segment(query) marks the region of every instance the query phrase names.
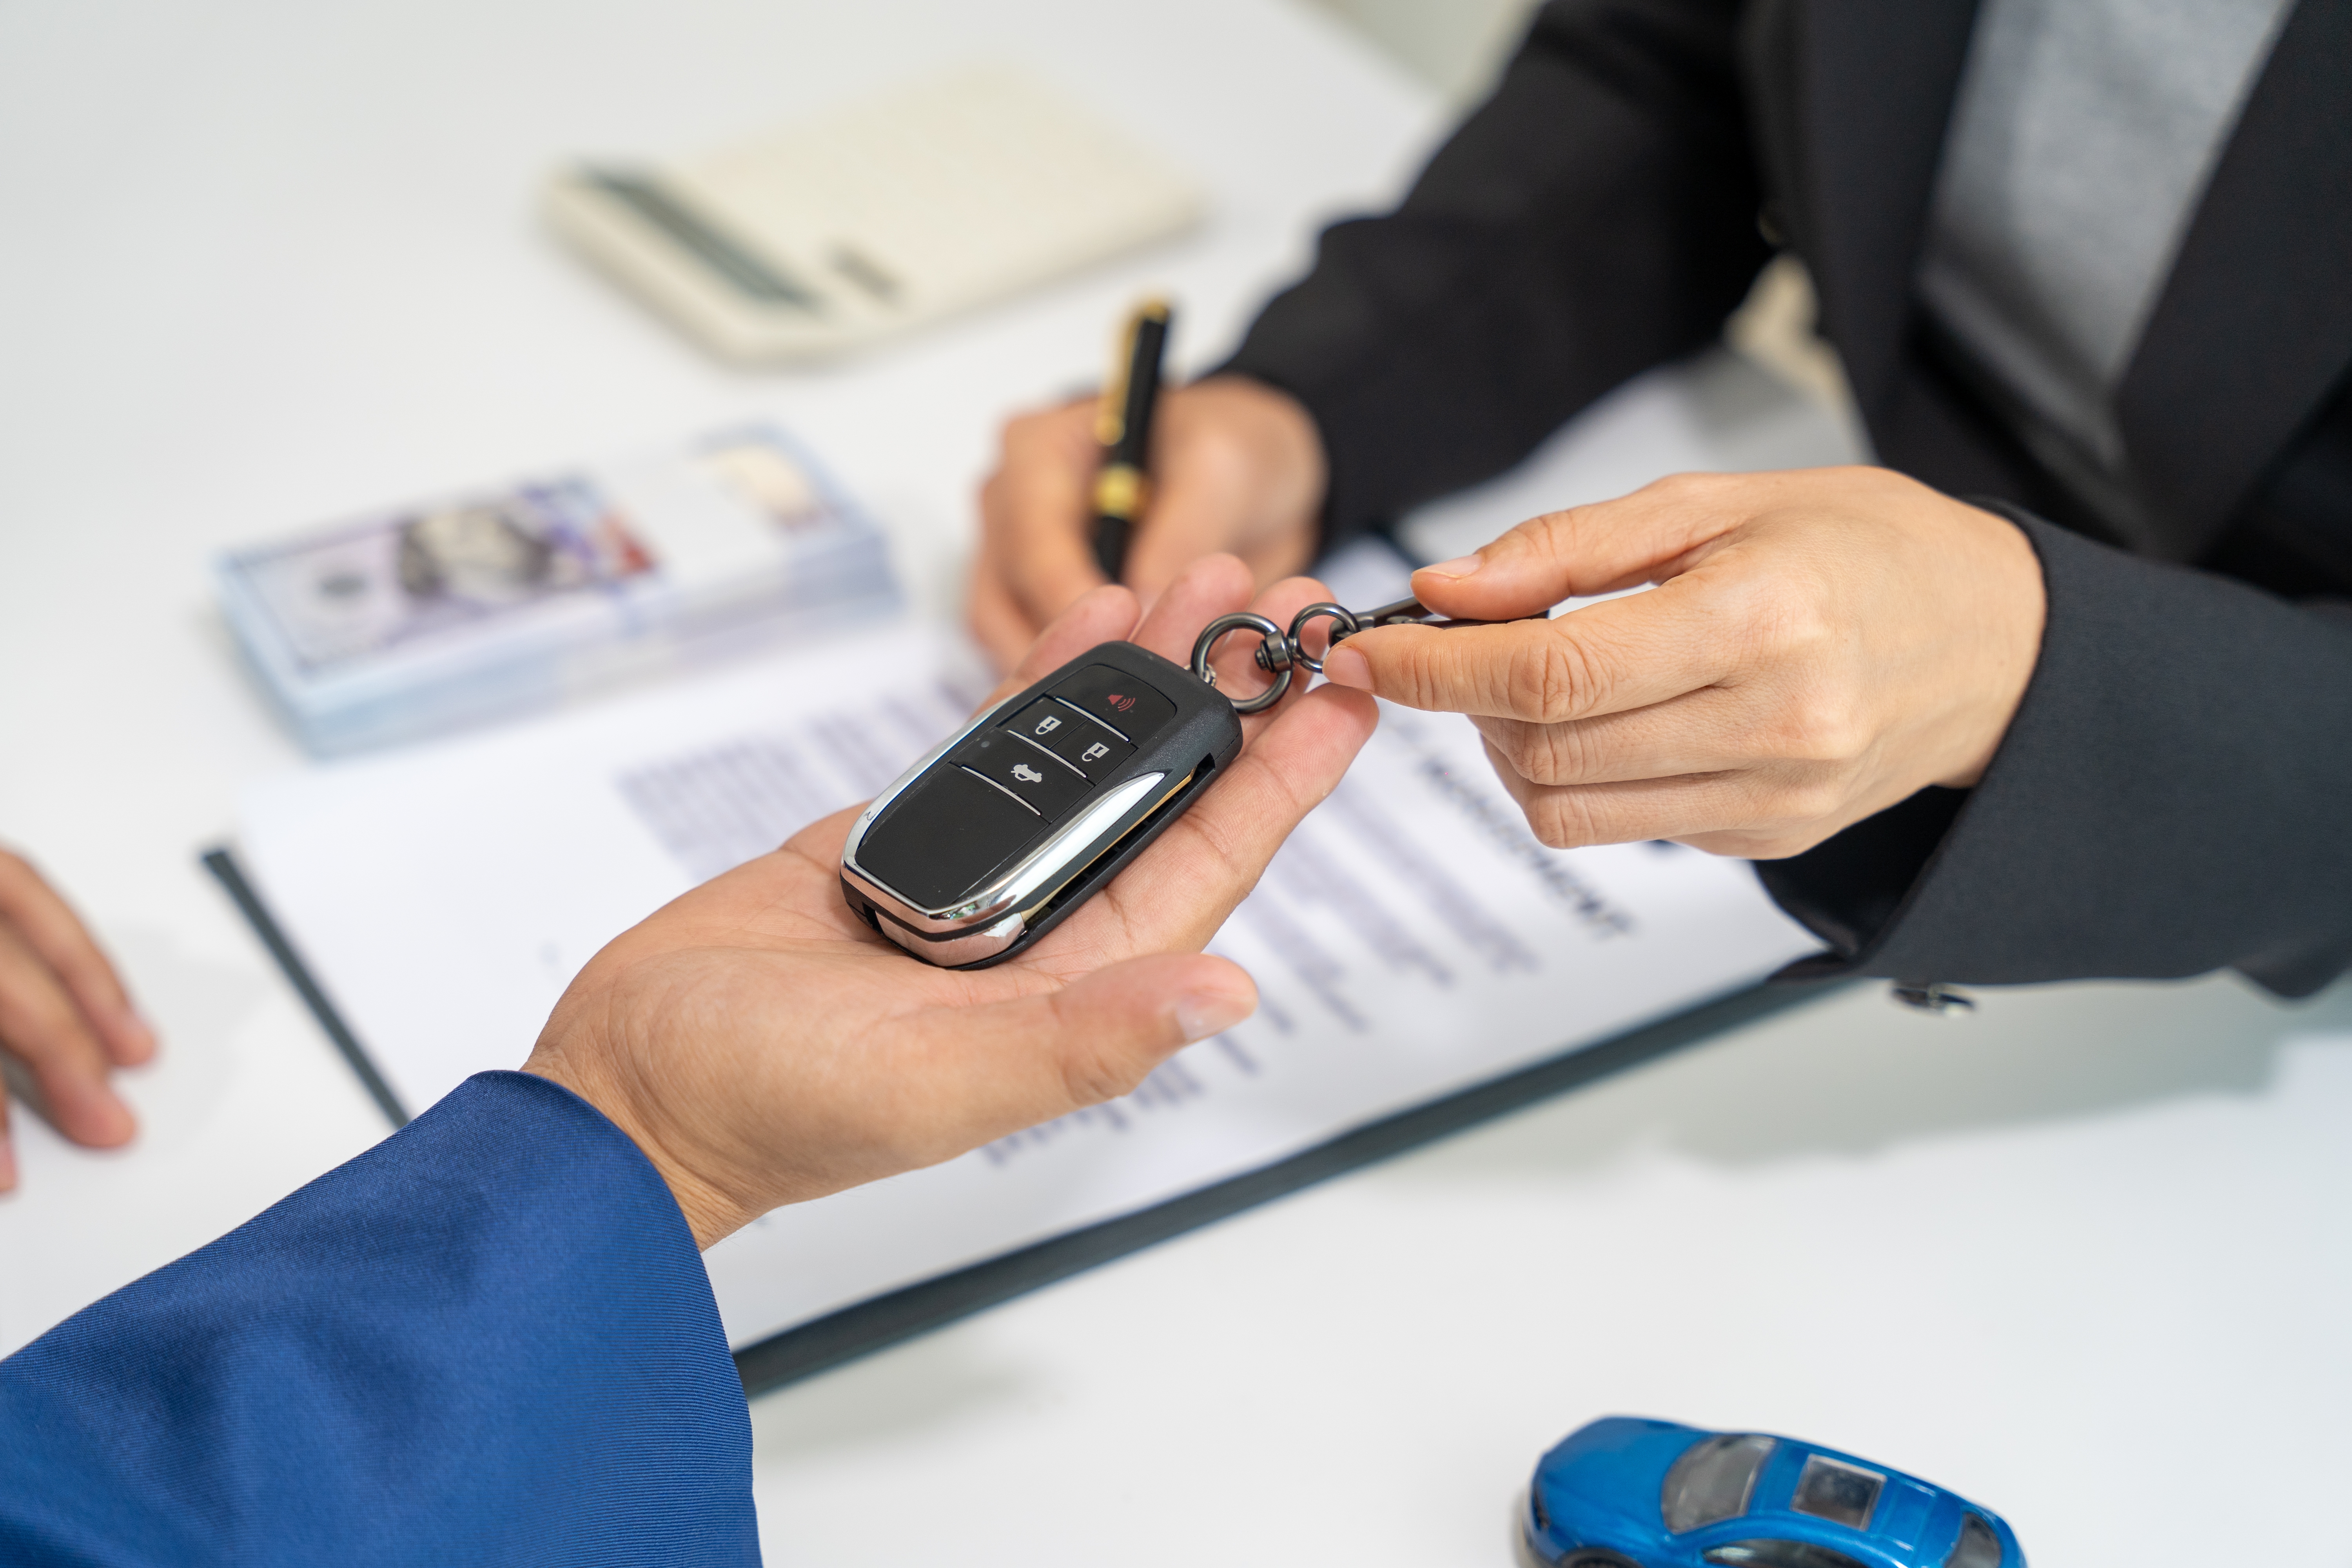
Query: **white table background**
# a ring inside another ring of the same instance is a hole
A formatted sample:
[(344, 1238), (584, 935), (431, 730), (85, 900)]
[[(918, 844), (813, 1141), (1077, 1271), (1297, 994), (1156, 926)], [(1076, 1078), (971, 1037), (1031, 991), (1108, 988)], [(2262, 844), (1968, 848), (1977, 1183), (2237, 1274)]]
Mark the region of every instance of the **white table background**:
[[(216, 550), (383, 502), (768, 414), (803, 434), (886, 521), (922, 608), (951, 615), (996, 416), (1096, 374), (1111, 320), (1141, 286), (1173, 284), (1185, 304), (1180, 359), (1205, 364), (1304, 256), (1316, 221), (1391, 194), (1443, 126), (1428, 98), (1328, 20), (1279, 0), (593, 4), (15, 3), (0, 16), (0, 834), (33, 853), (89, 915), (166, 1039), (163, 1060), (125, 1081), (144, 1131), (120, 1153), (72, 1151), (19, 1111), (23, 1190), (0, 1201), (0, 1350), (226, 1228), (383, 1134), (383, 1121), (194, 857), (224, 834), (243, 782), (302, 762), (244, 683), (211, 608), (205, 563)], [(2289, 1009), (2225, 980), (1988, 994), (1974, 1018), (1926, 1019), (1858, 990), (1187, 1237), (753, 1404), (762, 1532), (772, 1562), (1504, 1563), (1507, 1504), (1539, 1449), (1572, 1426), (1612, 1410), (1797, 1433), (1911, 1468), (2003, 1509), (2040, 1562), (2344, 1563), (2352, 1281), (2352, 989)], [(530, 217), (535, 179), (566, 154), (679, 153), (975, 55), (1024, 60), (1184, 161), (1217, 193), (1217, 216), (1193, 237), (835, 369), (751, 374), (710, 365), (560, 251)], [(1816, 458), (1820, 430), (1718, 366), (1716, 434), (1759, 462)], [(1526, 477), (1488, 495), (1487, 510), (1563, 500)], [(1608, 447), (1608, 413), (1570, 441)]]

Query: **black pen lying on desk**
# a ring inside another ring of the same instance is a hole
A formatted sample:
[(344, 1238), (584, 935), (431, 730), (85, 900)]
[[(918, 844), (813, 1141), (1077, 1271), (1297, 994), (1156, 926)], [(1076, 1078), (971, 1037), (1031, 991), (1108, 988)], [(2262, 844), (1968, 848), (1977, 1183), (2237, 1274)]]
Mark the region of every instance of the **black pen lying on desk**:
[(1094, 491), (1094, 548), (1098, 565), (1112, 582), (1119, 581), (1133, 527), (1146, 502), (1150, 429), (1160, 382), (1161, 363), (1172, 315), (1166, 300), (1156, 298), (1145, 300), (1131, 317), (1122, 341), (1123, 350), (1102, 393), (1096, 418), (1096, 437), (1105, 452)]

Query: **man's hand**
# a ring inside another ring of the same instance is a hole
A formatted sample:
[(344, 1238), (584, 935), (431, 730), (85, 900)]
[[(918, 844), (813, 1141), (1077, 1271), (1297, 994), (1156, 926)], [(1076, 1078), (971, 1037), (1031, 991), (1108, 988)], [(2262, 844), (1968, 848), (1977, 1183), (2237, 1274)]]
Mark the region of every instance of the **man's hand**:
[(1973, 785), (2007, 730), (2038, 657), (2045, 606), (2040, 563), (2025, 534), (2004, 520), (1883, 469), (1857, 468), (1736, 476), (1680, 475), (1621, 500), (1534, 518), (1472, 556), (1418, 572), (1412, 584), (1423, 603), (1451, 616), (1494, 621), (1650, 581), (1660, 586), (1546, 621), (1467, 628), (1387, 627), (1351, 637), (1326, 659), (1327, 677), (1412, 707), (1472, 714), (1498, 772), (1543, 842), (1557, 847), (1670, 837), (1717, 853), (1766, 858), (1794, 855), (1930, 784)]
[[(632, 1136), (667, 1181), (702, 1247), (772, 1208), (944, 1160), (1003, 1135), (1125, 1092), (1180, 1047), (1233, 1026), (1255, 1008), (1255, 984), (1236, 964), (1199, 952), (1297, 822), (1330, 791), (1377, 721), (1374, 705), (1360, 694), (1325, 688), (1245, 722), (1249, 742), (1233, 767), (1118, 879), (1019, 959), (973, 973), (930, 968), (868, 929), (843, 903), (838, 854), (857, 807), (815, 823), (778, 849), (686, 894), (611, 943), (588, 964), (559, 1002), (526, 1068), (574, 1089)], [(1246, 602), (1252, 576), (1239, 560), (1216, 555), (1176, 579), (1139, 626), (1134, 595), (1108, 585), (1079, 599), (1040, 639), (992, 702), (1101, 642), (1124, 637), (1182, 663), (1202, 624)], [(1325, 591), (1297, 578), (1272, 588), (1254, 607), (1282, 621)], [(1226, 676), (1234, 690), (1255, 689), (1238, 637)]]
[[(154, 1055), (155, 1037), (133, 1009), (113, 969), (70, 908), (20, 856), (0, 849), (0, 1065), (27, 1083), (37, 1109), (68, 1139), (88, 1146), (110, 1147), (126, 1142), (135, 1132), (135, 1120), (108, 1084), (112, 1068), (147, 1062)], [(6, 1079), (0, 1077), (0, 1193), (15, 1188), (18, 1173), (8, 1136)]]
[[(1239, 555), (1261, 585), (1302, 569), (1313, 554), (1325, 476), (1320, 437), (1305, 409), (1286, 395), (1249, 378), (1225, 375), (1171, 391), (1160, 397), (1152, 432), (1151, 491), (1129, 551), (1123, 579), (1149, 606), (1182, 569), (1207, 553)], [(967, 613), (975, 636), (1001, 664), (1010, 667), (1052, 619), (1103, 580), (1091, 542), (1092, 492), (1101, 454), (1095, 438), (1092, 399), (1016, 416), (1003, 430), (999, 464), (981, 490), (982, 537)]]

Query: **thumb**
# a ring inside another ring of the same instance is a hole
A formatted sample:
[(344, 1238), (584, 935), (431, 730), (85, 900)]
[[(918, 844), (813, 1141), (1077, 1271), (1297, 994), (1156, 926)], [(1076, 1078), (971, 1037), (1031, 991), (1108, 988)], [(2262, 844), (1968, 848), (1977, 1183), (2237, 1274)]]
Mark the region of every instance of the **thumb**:
[(1522, 522), (1471, 555), (1434, 564), (1414, 573), (1412, 587), (1423, 604), (1447, 616), (1480, 620), (1505, 620), (1549, 607), (1569, 597), (1605, 593), (1671, 574), (1664, 569), (1682, 556), (1739, 524), (1750, 510), (1738, 505), (1740, 476), (1685, 474), (1659, 480), (1624, 498), (1548, 513)]
[(934, 1106), (941, 1114), (937, 1158), (944, 1158), (1061, 1115), (1125, 1094), (1181, 1047), (1229, 1028), (1256, 1009), (1256, 988), (1246, 973), (1230, 960), (1202, 953), (1152, 955), (1109, 965), (1065, 986), (982, 1006), (939, 1010), (930, 1019), (924, 1063), (912, 1080), (930, 1083)]
[(1123, 638), (1133, 633), (1139, 615), (1134, 593), (1119, 585), (1104, 584), (1083, 595), (1046, 625), (1005, 678), (993, 689), (981, 705), (982, 711), (1036, 682), (1086, 651), (1105, 642)]

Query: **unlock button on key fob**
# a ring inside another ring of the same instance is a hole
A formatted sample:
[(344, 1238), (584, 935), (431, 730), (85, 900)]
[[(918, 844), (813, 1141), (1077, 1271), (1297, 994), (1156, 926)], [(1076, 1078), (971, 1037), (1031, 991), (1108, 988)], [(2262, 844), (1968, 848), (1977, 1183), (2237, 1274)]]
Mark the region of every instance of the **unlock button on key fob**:
[(1090, 789), (1086, 776), (1056, 756), (1004, 728), (980, 731), (955, 751), (953, 761), (1010, 795), (1050, 822), (1058, 817)]

